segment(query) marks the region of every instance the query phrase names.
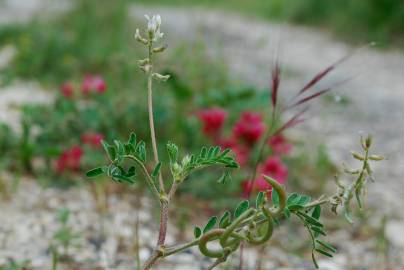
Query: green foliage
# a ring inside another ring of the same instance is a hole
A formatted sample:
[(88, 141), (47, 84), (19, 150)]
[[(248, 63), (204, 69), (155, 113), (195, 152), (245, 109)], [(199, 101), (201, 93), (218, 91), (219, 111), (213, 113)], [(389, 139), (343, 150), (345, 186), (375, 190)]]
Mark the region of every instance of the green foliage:
[(195, 238), (199, 238), (202, 234), (202, 232), (201, 228), (197, 227), (195, 227), (194, 230), (194, 236)]
[(132, 49), (133, 41), (130, 34), (132, 30), (127, 19), (127, 0), (121, 0), (112, 2), (104, 0), (75, 0), (73, 9), (62, 15), (50, 19), (37, 18), (28, 24), (8, 25), (0, 27), (0, 42), (4, 44), (9, 42), (14, 44), (18, 50), (12, 65), (5, 70), (5, 74), (11, 79), (15, 77), (32, 78), (39, 79), (48, 83), (59, 83), (61, 79), (78, 77), (89, 71), (103, 73), (114, 73), (118, 77), (128, 76), (135, 64), (122, 60), (130, 55), (133, 60), (137, 53)]
[[(122, 166), (125, 159), (130, 159), (135, 161), (137, 165), (141, 166), (142, 169), (145, 169), (146, 163), (146, 147), (145, 142), (141, 140), (139, 141), (136, 140), (136, 134), (131, 133), (129, 139), (126, 143), (118, 140), (114, 140), (114, 144), (109, 144), (103, 140), (102, 144), (111, 164), (105, 166), (96, 168), (91, 170), (86, 173), (87, 177), (94, 177), (98, 176), (102, 174), (106, 174), (114, 180), (118, 182), (123, 183), (134, 184), (134, 178), (136, 175), (136, 169), (133, 165), (126, 169)], [(156, 178), (159, 172), (161, 167), (161, 163), (158, 163), (152, 172), (151, 177)]]
[(54, 244), (52, 244), (52, 249), (64, 248), (63, 249), (63, 251), (66, 256), (70, 246), (80, 237), (80, 234), (75, 232), (71, 226), (68, 223), (70, 216), (70, 211), (66, 208), (62, 208), (60, 209), (59, 209), (57, 214), (57, 218), (60, 224), (60, 228), (55, 232), (53, 236)]
[(243, 200), (245, 201), (240, 202), (236, 209), (234, 213), (234, 217), (237, 218), (243, 214), (249, 207), (249, 201), (247, 200)]
[(29, 263), (27, 261), (19, 262), (12, 260), (5, 265), (0, 265), (0, 270), (23, 270), (28, 269), (29, 265)]
[[(180, 182), (184, 180), (192, 173), (198, 170), (209, 167), (219, 165), (225, 168), (230, 169), (236, 169), (240, 167), (231, 155), (230, 157), (231, 150), (227, 149), (223, 151), (220, 150), (220, 147), (202, 147), (202, 148), (198, 155), (187, 155), (183, 158), (181, 162), (175, 162), (177, 154), (178, 148), (169, 143), (167, 146), (171, 162), (171, 170), (174, 180)], [(226, 178), (230, 174), (225, 173), (224, 178)], [(222, 176), (220, 182), (225, 182)], [(174, 153), (172, 149), (176, 149)]]
[(219, 227), (221, 228), (225, 228), (229, 226), (231, 223), (231, 213), (228, 211), (226, 211), (222, 216), (220, 219), (219, 223)]
[(218, 219), (216, 218), (218, 217), (214, 216), (210, 218), (209, 219), (207, 223), (203, 229), (203, 233), (205, 233), (213, 229), (214, 228), (216, 224)]

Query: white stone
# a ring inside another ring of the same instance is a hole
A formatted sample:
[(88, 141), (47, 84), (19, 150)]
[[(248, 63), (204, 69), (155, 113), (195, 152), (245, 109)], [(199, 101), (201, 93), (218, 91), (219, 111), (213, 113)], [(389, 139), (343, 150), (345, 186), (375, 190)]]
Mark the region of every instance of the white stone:
[(398, 220), (392, 220), (387, 222), (386, 227), (386, 231), (385, 231), (387, 239), (395, 246), (400, 248), (404, 248), (404, 221)]

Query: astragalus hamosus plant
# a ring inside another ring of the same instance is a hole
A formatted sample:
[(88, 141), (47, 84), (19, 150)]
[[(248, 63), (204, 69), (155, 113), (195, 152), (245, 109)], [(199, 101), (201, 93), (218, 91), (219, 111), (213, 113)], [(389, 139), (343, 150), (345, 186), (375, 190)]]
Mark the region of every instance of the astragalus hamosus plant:
[[(340, 207), (348, 221), (353, 222), (350, 214), (351, 202), (354, 196), (360, 208), (362, 205), (362, 194), (368, 180), (372, 178), (371, 161), (378, 161), (384, 157), (370, 154), (372, 142), (371, 136), (361, 139), (363, 154), (352, 152), (353, 158), (361, 161), (362, 165), (359, 169), (346, 169), (345, 171), (354, 178), (351, 182), (345, 183), (336, 178), (338, 190), (331, 196), (321, 196), (313, 201), (309, 196), (296, 193), (287, 193), (284, 187), (271, 177), (263, 176), (272, 189), (259, 192), (256, 196), (255, 203), (251, 205), (249, 199), (240, 202), (233, 213), (227, 211), (219, 218), (215, 216), (209, 218), (204, 227), (194, 227), (194, 238), (185, 243), (172, 245), (166, 243), (167, 227), (169, 216), (170, 206), (175, 197), (178, 187), (186, 180), (188, 176), (196, 171), (213, 167), (223, 168), (223, 175), (219, 178), (219, 183), (225, 183), (230, 176), (231, 172), (237, 170), (239, 166), (230, 150), (217, 147), (202, 147), (199, 153), (180, 156), (179, 148), (173, 142), (167, 142), (166, 147), (169, 159), (166, 165), (160, 161), (153, 114), (153, 81), (168, 81), (169, 76), (157, 73), (155, 69), (155, 60), (158, 55), (166, 50), (166, 46), (160, 44), (163, 37), (161, 30), (161, 19), (159, 15), (150, 17), (146, 15), (147, 22), (147, 29), (142, 33), (137, 28), (135, 36), (136, 40), (147, 48), (147, 57), (139, 61), (139, 66), (147, 78), (147, 88), (149, 123), (153, 157), (153, 170), (147, 170), (146, 146), (144, 141), (138, 139), (133, 132), (127, 142), (116, 140), (111, 144), (103, 141), (103, 145), (109, 157), (109, 164), (89, 171), (86, 176), (93, 177), (105, 173), (118, 183), (134, 184), (135, 178), (144, 178), (160, 209), (159, 230), (157, 234), (157, 241), (154, 251), (144, 264), (142, 269), (150, 269), (160, 260), (193, 247), (198, 247), (203, 255), (213, 260), (209, 269), (212, 269), (227, 259), (229, 255), (237, 251), (242, 243), (249, 245), (266, 245), (274, 232), (274, 227), (280, 220), (294, 216), (306, 227), (310, 238), (313, 262), (317, 268), (316, 255), (320, 254), (331, 257), (336, 250), (333, 246), (322, 239), (326, 234), (325, 229), (320, 219), (322, 207), (330, 205), (335, 214)], [(276, 91), (273, 91), (272, 99), (276, 99)], [(162, 170), (163, 166), (167, 166), (167, 170)], [(171, 172), (164, 176), (162, 172)], [(217, 243), (214, 248), (211, 242)], [(131, 162), (132, 166), (127, 165)]]

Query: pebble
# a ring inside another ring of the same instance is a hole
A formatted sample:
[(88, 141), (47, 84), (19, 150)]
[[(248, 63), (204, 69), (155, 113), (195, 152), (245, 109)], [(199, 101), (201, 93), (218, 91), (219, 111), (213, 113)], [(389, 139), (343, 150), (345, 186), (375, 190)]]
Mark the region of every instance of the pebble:
[(391, 244), (399, 248), (404, 249), (404, 221), (400, 220), (391, 220), (386, 223), (386, 229), (385, 233), (387, 238)]

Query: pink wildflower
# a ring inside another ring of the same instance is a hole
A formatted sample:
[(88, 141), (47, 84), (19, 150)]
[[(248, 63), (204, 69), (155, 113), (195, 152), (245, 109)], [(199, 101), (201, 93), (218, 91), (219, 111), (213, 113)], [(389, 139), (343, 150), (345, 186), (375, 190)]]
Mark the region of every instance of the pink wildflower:
[(285, 154), (286, 155), (290, 153), (292, 149), (292, 146), (283, 135), (274, 135), (276, 136), (272, 136), (268, 141), (268, 144), (271, 148), (275, 155), (281, 155)]
[(74, 93), (74, 89), (72, 84), (70, 82), (66, 82), (63, 84), (62, 85), (60, 89), (62, 96), (67, 97), (65, 98), (69, 98), (72, 97)]
[(86, 95), (90, 93), (98, 93), (100, 94), (105, 92), (107, 88), (107, 86), (105, 82), (101, 76), (97, 75), (86, 75), (82, 83), (81, 89), (83, 94)]
[(74, 146), (70, 148), (61, 153), (61, 154), (56, 162), (56, 172), (61, 173), (66, 170), (78, 170), (80, 166), (81, 159), (83, 154), (82, 148), (78, 146)]
[(218, 136), (222, 127), (227, 116), (227, 112), (220, 108), (211, 108), (209, 109), (205, 109), (198, 113), (199, 119), (202, 121), (203, 125), (203, 133), (207, 136), (214, 138)]
[(265, 130), (265, 126), (259, 113), (257, 113), (246, 111), (248, 112), (243, 112), (239, 120), (235, 124), (233, 128), (233, 133), (235, 138), (239, 139), (245, 143), (250, 146), (254, 145), (260, 138)]

